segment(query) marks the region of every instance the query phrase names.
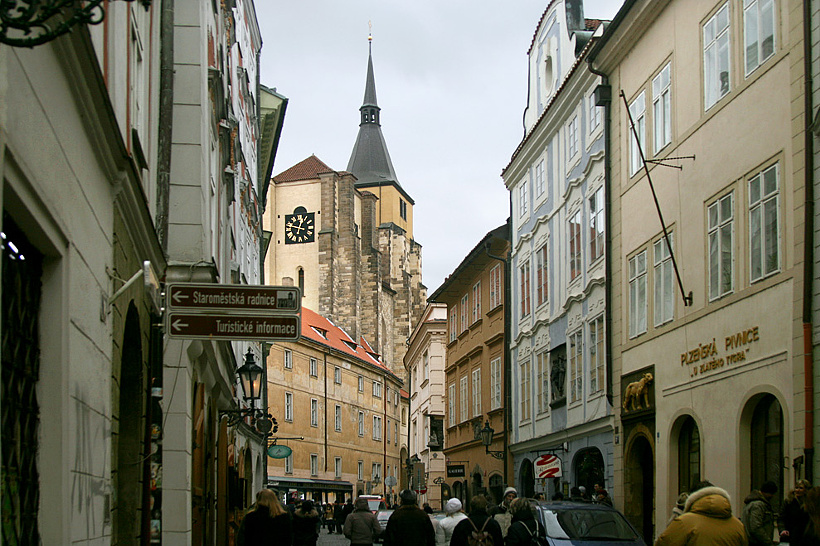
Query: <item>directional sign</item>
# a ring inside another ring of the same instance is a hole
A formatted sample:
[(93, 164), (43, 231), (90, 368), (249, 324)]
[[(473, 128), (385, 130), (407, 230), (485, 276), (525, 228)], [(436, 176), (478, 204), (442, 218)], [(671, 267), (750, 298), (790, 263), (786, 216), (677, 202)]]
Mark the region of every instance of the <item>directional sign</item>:
[(300, 340), (301, 330), (300, 314), (286, 315), (229, 314), (180, 313), (168, 312), (167, 317), (166, 332), (170, 337), (192, 339), (239, 340), (266, 341), (287, 341), (294, 342)]
[(561, 477), (562, 475), (561, 459), (555, 455), (550, 454), (539, 457), (535, 462), (536, 472), (536, 478), (543, 479), (541, 478)]
[(204, 283), (172, 283), (167, 286), (167, 306), (170, 311), (209, 311), (251, 313), (299, 313), (301, 309), (301, 294), (298, 287)]

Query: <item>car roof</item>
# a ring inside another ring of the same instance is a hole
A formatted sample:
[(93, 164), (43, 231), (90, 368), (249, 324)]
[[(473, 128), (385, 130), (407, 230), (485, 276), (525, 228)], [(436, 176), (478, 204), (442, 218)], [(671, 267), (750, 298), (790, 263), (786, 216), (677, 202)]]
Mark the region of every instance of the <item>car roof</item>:
[(534, 504), (541, 508), (551, 510), (564, 510), (568, 509), (579, 510), (590, 510), (613, 511), (618, 512), (614, 508), (604, 504), (598, 504), (585, 502), (571, 501), (534, 501)]

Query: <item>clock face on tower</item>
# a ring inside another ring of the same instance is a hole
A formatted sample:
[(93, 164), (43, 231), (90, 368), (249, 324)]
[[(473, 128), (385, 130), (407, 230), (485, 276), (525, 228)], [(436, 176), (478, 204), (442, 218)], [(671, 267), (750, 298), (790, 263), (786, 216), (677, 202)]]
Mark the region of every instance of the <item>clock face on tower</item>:
[(285, 244), (294, 244), (309, 243), (315, 241), (315, 213), (309, 212), (303, 207), (297, 207), (292, 214), (285, 215)]

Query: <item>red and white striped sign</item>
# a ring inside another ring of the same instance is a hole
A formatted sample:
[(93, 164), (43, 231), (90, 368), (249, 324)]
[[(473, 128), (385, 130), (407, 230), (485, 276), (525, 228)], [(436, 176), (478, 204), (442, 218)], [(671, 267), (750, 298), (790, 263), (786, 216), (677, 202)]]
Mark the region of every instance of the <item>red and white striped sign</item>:
[(555, 455), (547, 454), (549, 455), (544, 455), (538, 458), (535, 462), (536, 477), (540, 479), (547, 478), (562, 477), (562, 472), (561, 459)]

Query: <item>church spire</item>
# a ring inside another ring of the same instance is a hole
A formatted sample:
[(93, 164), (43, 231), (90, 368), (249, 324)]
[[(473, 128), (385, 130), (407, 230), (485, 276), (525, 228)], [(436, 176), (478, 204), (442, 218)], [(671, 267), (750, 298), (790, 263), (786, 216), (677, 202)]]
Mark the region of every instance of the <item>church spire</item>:
[(369, 46), (368, 63), (364, 99), (360, 111), (360, 123), (358, 136), (346, 170), (352, 173), (357, 177), (357, 185), (367, 185), (387, 183), (399, 184), (385, 143), (380, 124), (380, 109), (377, 104), (375, 82), (372, 57), (372, 33), (368, 37)]

